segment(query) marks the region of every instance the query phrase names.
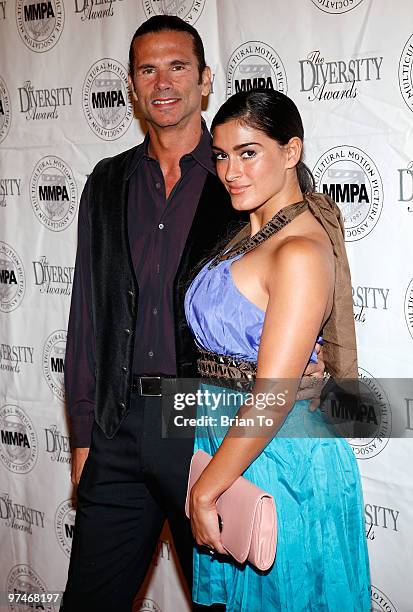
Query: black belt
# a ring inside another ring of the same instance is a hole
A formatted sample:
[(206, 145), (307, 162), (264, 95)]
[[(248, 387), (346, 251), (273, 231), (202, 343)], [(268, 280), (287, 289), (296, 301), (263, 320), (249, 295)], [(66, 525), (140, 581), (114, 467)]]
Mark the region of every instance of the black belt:
[(136, 393), (141, 396), (162, 396), (162, 377), (158, 376), (141, 376), (133, 375), (132, 381), (132, 385), (131, 389), (132, 393)]

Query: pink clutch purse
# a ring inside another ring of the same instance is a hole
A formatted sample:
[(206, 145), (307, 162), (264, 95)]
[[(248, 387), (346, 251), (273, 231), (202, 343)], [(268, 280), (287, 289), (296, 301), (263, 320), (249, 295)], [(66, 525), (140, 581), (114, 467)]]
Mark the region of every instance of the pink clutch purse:
[[(216, 503), (216, 507), (220, 518), (221, 538), (222, 545), (239, 563), (243, 563), (247, 560), (260, 570), (264, 571), (269, 569), (274, 562), (276, 550), (277, 534), (277, 519), (274, 498), (245, 478), (240, 476), (228, 489), (221, 494)], [(209, 454), (199, 449), (193, 456), (191, 462), (185, 508), (186, 515), (189, 519), (189, 502), (190, 490), (212, 458)]]

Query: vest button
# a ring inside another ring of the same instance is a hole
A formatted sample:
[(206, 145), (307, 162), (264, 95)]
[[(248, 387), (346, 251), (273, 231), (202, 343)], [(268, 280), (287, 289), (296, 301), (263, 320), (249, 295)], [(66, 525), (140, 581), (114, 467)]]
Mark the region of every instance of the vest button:
[(128, 292), (131, 297), (134, 297), (135, 294), (134, 291), (130, 290)]
[(128, 328), (127, 328), (123, 331), (125, 331), (125, 333), (129, 335), (131, 332), (132, 331)]
[(119, 402), (119, 405), (121, 408), (125, 408), (126, 406), (124, 402)]
[(122, 366), (122, 371), (125, 373), (127, 373), (128, 370), (126, 366)]

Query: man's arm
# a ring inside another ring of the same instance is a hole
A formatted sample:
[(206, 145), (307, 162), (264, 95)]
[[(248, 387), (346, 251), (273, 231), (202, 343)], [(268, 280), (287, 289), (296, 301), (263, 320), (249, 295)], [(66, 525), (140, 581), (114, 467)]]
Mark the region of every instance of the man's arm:
[(67, 409), (70, 426), (70, 432), (72, 451), (72, 483), (78, 484), (89, 451), (91, 432), (94, 420), (95, 376), (95, 352), (91, 300), (90, 249), (90, 231), (88, 210), (90, 191), (90, 177), (83, 191), (80, 203), (78, 222), (78, 240), (72, 297), (69, 319), (65, 364), (65, 384)]

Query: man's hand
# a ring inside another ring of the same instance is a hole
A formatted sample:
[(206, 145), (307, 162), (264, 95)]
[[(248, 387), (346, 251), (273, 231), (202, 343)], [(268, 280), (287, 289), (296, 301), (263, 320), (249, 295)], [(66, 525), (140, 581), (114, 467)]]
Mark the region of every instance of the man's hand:
[(311, 399), (309, 409), (314, 412), (320, 403), (321, 392), (325, 382), (324, 377), (325, 365), (323, 359), (322, 346), (316, 343), (315, 348), (317, 355), (318, 363), (309, 363), (304, 373), (297, 395), (297, 400)]
[(71, 479), (72, 483), (76, 486), (79, 484), (80, 478), (87, 458), (89, 453), (89, 448), (73, 448), (72, 451), (72, 456)]

